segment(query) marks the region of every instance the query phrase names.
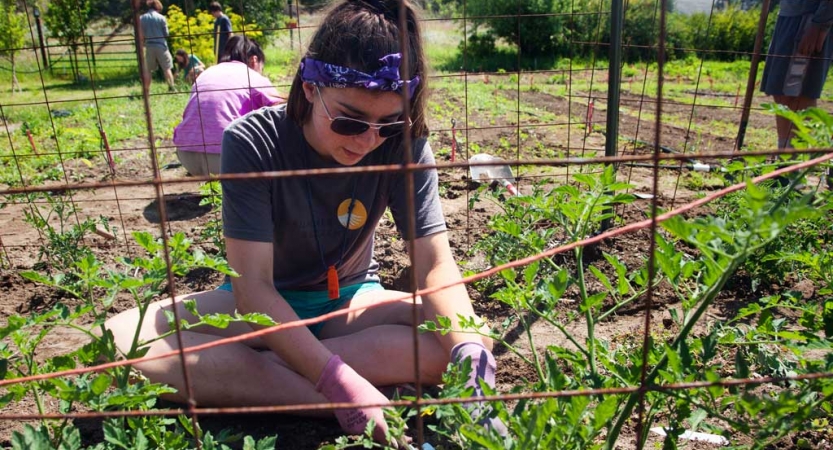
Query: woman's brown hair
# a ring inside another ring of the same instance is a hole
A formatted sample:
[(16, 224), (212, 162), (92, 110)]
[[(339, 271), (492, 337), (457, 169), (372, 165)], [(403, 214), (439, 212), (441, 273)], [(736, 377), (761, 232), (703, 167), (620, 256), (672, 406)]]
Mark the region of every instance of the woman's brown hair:
[[(399, 24), (400, 0), (346, 0), (333, 7), (322, 20), (310, 43), (305, 56), (314, 59), (368, 73), (377, 71), (380, 58), (393, 53), (404, 53), (400, 47), (400, 31)], [(424, 113), (426, 100), (427, 65), (422, 45), (418, 13), (410, 0), (401, 0), (405, 11), (408, 44), (407, 61), (403, 59), (400, 71), (407, 67), (408, 73), (399, 73), (402, 79), (409, 80), (419, 75), (420, 80), (410, 101), (410, 113), (412, 137), (427, 137), (428, 131)], [(299, 124), (304, 124), (309, 118), (312, 109), (303, 92), (301, 74), (299, 69), (294, 78), (287, 103), (287, 115)]]

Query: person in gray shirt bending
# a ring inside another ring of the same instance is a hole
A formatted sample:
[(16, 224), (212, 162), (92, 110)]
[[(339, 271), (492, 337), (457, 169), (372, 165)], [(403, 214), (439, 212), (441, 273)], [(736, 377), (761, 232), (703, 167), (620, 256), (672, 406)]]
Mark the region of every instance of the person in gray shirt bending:
[(173, 59), (169, 51), (167, 42), (168, 34), (167, 20), (161, 13), (163, 7), (160, 0), (147, 0), (148, 11), (140, 17), (141, 32), (142, 32), (145, 49), (146, 74), (149, 80), (156, 69), (161, 67), (170, 90), (174, 91), (174, 78), (172, 73)]

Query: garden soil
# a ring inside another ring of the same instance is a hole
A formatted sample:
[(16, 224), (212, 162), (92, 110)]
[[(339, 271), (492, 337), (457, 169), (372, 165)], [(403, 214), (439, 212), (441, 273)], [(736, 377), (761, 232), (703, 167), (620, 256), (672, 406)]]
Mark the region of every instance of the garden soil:
[[(92, 190), (70, 192), (80, 211), (80, 218), (106, 216), (114, 228), (115, 239), (99, 235), (90, 236), (89, 243), (102, 258), (137, 255), (140, 250), (129, 235), (133, 231), (148, 231), (158, 236), (162, 230), (156, 188), (151, 184), (139, 186), (104, 187)], [(37, 231), (23, 221), (23, 204), (9, 204), (0, 211), (0, 236), (11, 268), (2, 271), (0, 282), (4, 294), (0, 300), (0, 324), (13, 314), (25, 314), (51, 308), (56, 302), (77, 303), (52, 289), (23, 280), (17, 272), (31, 269), (38, 259), (38, 245), (43, 242)], [(475, 185), (462, 168), (441, 171), (441, 192), (452, 248), (465, 270), (481, 271), (489, 267), (485, 256), (471, 251), (480, 234), (486, 233), (489, 218), (500, 211), (499, 203), (482, 196), (469, 207)], [(230, 429), (255, 436), (278, 435), (278, 449), (315, 449), (342, 434), (334, 420), (298, 418), (273, 413), (229, 416), (200, 416), (200, 422), (206, 430)], [(215, 213), (201, 205), (197, 182), (188, 181), (159, 186), (167, 217), (164, 230), (168, 233), (183, 232), (207, 251), (212, 251), (210, 242), (200, 242), (200, 234)], [(383, 218), (376, 241), (376, 257), (381, 262), (383, 282), (390, 289), (408, 290), (408, 259), (403, 240), (399, 238), (392, 223)], [(596, 327), (597, 337), (626, 345), (639, 345), (642, 336), (646, 312), (642, 304), (624, 309)], [(532, 140), (540, 140), (545, 148), (580, 149), (599, 153), (604, 147), (604, 136), (598, 131), (584, 133), (541, 130), (530, 134)], [(676, 126), (664, 125), (661, 131), (662, 143), (682, 151), (696, 139), (698, 151), (730, 151), (733, 143), (723, 136), (698, 133)], [(649, 233), (643, 230), (600, 243), (590, 254), (600, 255), (599, 251), (609, 252), (633, 268), (648, 255)], [(130, 150), (117, 151), (116, 181), (149, 181), (153, 178), (141, 140)], [(497, 388), (504, 393), (518, 383), (535, 379), (535, 372), (501, 347), (494, 351), (498, 361)], [(679, 179), (679, 171), (661, 171), (658, 206), (668, 208), (696, 199), (709, 185), (692, 191)], [(704, 320), (718, 322), (761, 294), (752, 295), (750, 287), (739, 281), (727, 289)], [(668, 310), (679, 307), (667, 288), (658, 287), (650, 315), (654, 336), (670, 336), (674, 326)], [(551, 112), (584, 119), (588, 102), (522, 92), (524, 101)], [(86, 342), (82, 334), (59, 330), (44, 342), (37, 356), (44, 358), (69, 352)], [(477, 312), (494, 325), (502, 322), (510, 312), (486, 293), (468, 285)], [(178, 280), (176, 292), (181, 293), (212, 289), (220, 283), (220, 275), (198, 270)], [(620, 125), (620, 135), (650, 142), (654, 137), (654, 122), (625, 114)], [(66, 166), (67, 179), (106, 183), (114, 179), (103, 164), (93, 167), (78, 163)], [(649, 168), (620, 167), (620, 177), (634, 184), (634, 192), (649, 193), (654, 182)], [(186, 179), (184, 169), (169, 164), (177, 161), (169, 142), (162, 141), (159, 152), (162, 179)], [(569, 345), (557, 330), (541, 322), (532, 325), (537, 346)], [(645, 219), (650, 209), (649, 200), (641, 200), (618, 212), (626, 224)], [(102, 440), (100, 420), (80, 419), (75, 422), (81, 428), (86, 445)], [(712, 120), (721, 115), (728, 123), (737, 122), (740, 112), (732, 109), (700, 108), (697, 120)], [(498, 141), (515, 131), (483, 129), (469, 131), (468, 142)], [(522, 192), (543, 173), (566, 175), (570, 173), (525, 167), (518, 182)], [(0, 445), (8, 447), (12, 432), (22, 427), (18, 421), (0, 421)], [(654, 100), (625, 95), (623, 101), (630, 110), (655, 108)], [(22, 401), (4, 409), (3, 414), (35, 414), (35, 403)], [(516, 330), (508, 330), (507, 339), (527, 354), (531, 348)], [(771, 127), (772, 117), (754, 112), (750, 126), (764, 128)], [(434, 149), (450, 148), (450, 134), (445, 132), (434, 135)], [(691, 106), (664, 104), (665, 113), (691, 115)], [(577, 309), (576, 297), (568, 292), (558, 307), (567, 311)], [(633, 427), (627, 427), (620, 440), (622, 448), (633, 448)], [(111, 308), (113, 314), (130, 307), (129, 299), (121, 299)], [(584, 325), (578, 321), (568, 327), (580, 340)], [(595, 101), (596, 118), (603, 118), (606, 108), (599, 100)], [(621, 152), (649, 151), (624, 142)], [(531, 150), (517, 155), (523, 158), (542, 158)], [(439, 438), (429, 433), (427, 439), (437, 444)], [(510, 90), (500, 94), (517, 97), (518, 93)], [(53, 403), (46, 405), (53, 413), (59, 406)], [(476, 112), (467, 119), (477, 124)], [(688, 448), (710, 448), (702, 443)], [(603, 287), (590, 285), (591, 293)], [(773, 286), (774, 291), (792, 286)], [(812, 291), (812, 285), (799, 288)]]

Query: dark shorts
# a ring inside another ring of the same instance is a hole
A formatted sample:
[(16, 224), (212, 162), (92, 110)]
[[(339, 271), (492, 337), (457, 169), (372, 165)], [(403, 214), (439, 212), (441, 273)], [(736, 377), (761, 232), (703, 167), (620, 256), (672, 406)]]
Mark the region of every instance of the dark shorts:
[[(308, 291), (280, 290), (279, 292), (293, 309), (300, 319), (307, 319), (317, 317), (340, 309), (353, 298), (361, 294), (378, 290), (384, 290), (380, 283), (373, 281), (343, 287), (339, 290), (341, 295), (338, 299), (330, 300), (326, 291)], [(317, 338), (326, 322), (322, 322), (307, 326)], [(216, 289), (233, 292), (231, 283), (227, 282)]]
[[(778, 16), (768, 52), (761, 82), (761, 91), (769, 95), (783, 95), (783, 85), (790, 59), (796, 45), (796, 37), (802, 25), (803, 16), (788, 17)], [(802, 96), (813, 99), (818, 99), (821, 94), (833, 56), (833, 34), (829, 32), (823, 48), (820, 53), (813, 55), (811, 62), (808, 67), (802, 89)]]

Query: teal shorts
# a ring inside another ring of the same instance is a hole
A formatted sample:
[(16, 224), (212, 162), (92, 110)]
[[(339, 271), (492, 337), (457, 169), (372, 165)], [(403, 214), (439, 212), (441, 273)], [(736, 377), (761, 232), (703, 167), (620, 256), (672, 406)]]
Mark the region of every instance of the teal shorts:
[[(373, 281), (341, 287), (340, 292), (340, 298), (330, 301), (327, 291), (312, 291), (280, 290), (278, 291), (293, 309), (300, 319), (311, 319), (335, 311), (341, 308), (355, 296), (369, 292), (384, 289), (379, 282)], [(316, 338), (327, 321), (307, 326)], [(232, 286), (230, 282), (226, 282), (216, 289), (232, 292)]]

